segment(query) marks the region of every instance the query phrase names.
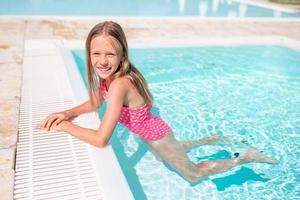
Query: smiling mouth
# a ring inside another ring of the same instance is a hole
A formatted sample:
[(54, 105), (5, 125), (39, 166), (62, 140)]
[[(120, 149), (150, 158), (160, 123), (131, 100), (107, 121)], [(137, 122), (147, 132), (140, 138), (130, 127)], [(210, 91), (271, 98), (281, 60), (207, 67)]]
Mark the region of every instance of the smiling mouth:
[(106, 73), (108, 72), (113, 68), (109, 67), (104, 67), (106, 68), (100, 67), (96, 67), (96, 71), (97, 69), (98, 73), (100, 72), (101, 73)]
[(110, 71), (112, 69), (110, 68), (99, 68), (99, 71), (104, 72)]

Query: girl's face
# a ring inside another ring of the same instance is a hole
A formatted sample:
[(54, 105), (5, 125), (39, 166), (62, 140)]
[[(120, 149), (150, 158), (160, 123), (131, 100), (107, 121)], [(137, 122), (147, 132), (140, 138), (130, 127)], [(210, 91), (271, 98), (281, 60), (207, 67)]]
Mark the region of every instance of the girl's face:
[(121, 60), (123, 59), (122, 52), (122, 51), (118, 46), (116, 41), (110, 36), (97, 36), (91, 40), (90, 51), (91, 63), (94, 68), (95, 72), (99, 75), (101, 79), (110, 79), (112, 76), (116, 71), (117, 70)]

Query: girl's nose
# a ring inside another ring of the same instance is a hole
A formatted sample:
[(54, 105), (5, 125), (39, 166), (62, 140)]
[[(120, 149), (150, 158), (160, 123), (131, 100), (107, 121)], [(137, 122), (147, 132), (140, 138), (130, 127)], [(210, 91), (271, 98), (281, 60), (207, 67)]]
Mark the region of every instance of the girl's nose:
[(100, 60), (100, 64), (103, 65), (107, 65), (108, 64), (108, 60), (106, 56), (101, 56)]

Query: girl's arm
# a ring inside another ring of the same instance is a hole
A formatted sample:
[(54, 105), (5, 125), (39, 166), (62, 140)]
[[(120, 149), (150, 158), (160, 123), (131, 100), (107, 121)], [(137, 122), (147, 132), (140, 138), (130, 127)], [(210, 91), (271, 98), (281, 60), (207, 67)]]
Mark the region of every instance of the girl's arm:
[(103, 102), (103, 98), (100, 94), (99, 92), (94, 94), (93, 99), (95, 103), (94, 106), (91, 102), (91, 100), (89, 100), (71, 109), (61, 112), (53, 113), (44, 119), (37, 127), (38, 128), (43, 129), (50, 130), (51, 126), (55, 124), (56, 125), (57, 125), (63, 121), (65, 120), (69, 120), (70, 118), (75, 117), (81, 114), (97, 110), (102, 104)]
[(107, 102), (107, 108), (98, 130), (94, 130), (81, 127), (74, 124), (68, 121), (64, 121), (57, 125), (53, 125), (50, 130), (59, 130), (67, 132), (76, 137), (92, 145), (99, 147), (105, 147), (108, 143), (111, 137), (115, 127), (119, 119), (126, 94), (126, 84), (122, 84), (122, 81), (114, 80), (111, 84), (109, 88)]
[(103, 98), (101, 94), (100, 96), (100, 92), (96, 92), (93, 96), (94, 106), (91, 101), (92, 100), (89, 100), (71, 109), (64, 111), (69, 117), (75, 117), (80, 115), (81, 114), (90, 112), (95, 111), (101, 106), (103, 102)]

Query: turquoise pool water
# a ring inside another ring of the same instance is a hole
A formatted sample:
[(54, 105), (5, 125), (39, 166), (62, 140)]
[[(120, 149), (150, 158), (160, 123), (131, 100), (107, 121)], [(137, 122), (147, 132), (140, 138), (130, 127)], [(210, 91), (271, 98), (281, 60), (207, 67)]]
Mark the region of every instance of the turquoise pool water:
[(176, 0), (156, 0), (152, 1), (142, 0), (112, 0), (108, 1), (100, 0), (88, 0), (84, 1), (80, 0), (48, 0), (44, 1), (36, 0), (0, 0), (0, 15), (51, 15), (74, 16), (191, 16), (214, 17), (300, 17), (300, 13), (293, 14), (260, 7), (238, 2), (233, 0)]
[[(134, 49), (130, 51), (132, 60), (145, 76), (155, 100), (153, 111), (161, 116), (172, 126), (176, 138), (180, 140), (191, 140), (214, 134), (224, 135), (230, 138), (234, 144), (232, 147), (220, 146), (205, 146), (193, 149), (188, 155), (195, 163), (202, 160), (231, 157), (234, 152), (243, 152), (247, 147), (252, 146), (279, 160), (280, 165), (254, 164), (247, 164), (222, 174), (215, 175), (195, 184), (191, 184), (156, 159), (147, 149), (140, 139), (122, 126), (118, 125), (111, 142), (132, 191), (136, 199), (162, 200), (172, 200), (185, 199), (189, 200), (208, 199), (222, 199), (226, 200), (239, 199), (255, 200), (260, 199), (299, 199), (300, 191), (300, 162), (300, 52), (288, 48), (277, 46), (241, 46), (221, 47), (182, 48)], [(72, 51), (76, 61), (84, 78), (84, 51)]]

